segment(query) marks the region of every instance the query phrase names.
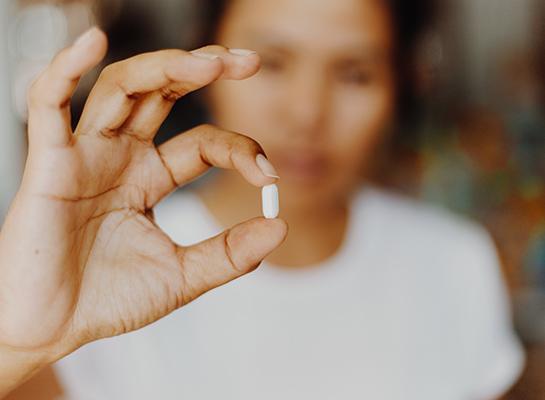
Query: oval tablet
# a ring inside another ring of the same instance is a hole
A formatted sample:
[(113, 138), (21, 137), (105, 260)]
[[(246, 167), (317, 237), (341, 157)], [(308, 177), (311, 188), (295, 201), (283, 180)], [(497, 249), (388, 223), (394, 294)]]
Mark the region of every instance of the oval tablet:
[(277, 185), (273, 184), (272, 185), (264, 186), (262, 189), (262, 208), (264, 217), (268, 219), (274, 219), (278, 217), (279, 213), (279, 202), (278, 189)]

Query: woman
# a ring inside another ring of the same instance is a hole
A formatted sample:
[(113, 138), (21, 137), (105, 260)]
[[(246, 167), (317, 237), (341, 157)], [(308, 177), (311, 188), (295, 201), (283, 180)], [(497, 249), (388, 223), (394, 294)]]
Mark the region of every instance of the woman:
[[(241, 399), (295, 398), (314, 399), (370, 398), (379, 399), (492, 399), (500, 397), (519, 375), (523, 356), (509, 323), (508, 306), (493, 245), (483, 229), (447, 214), (362, 184), (368, 162), (386, 131), (393, 126), (406, 90), (404, 68), (417, 32), (404, 25), (402, 1), (360, 0), (277, 0), (207, 1), (211, 16), (217, 19), (212, 40), (227, 47), (257, 50), (263, 66), (258, 75), (244, 82), (217, 82), (206, 92), (206, 100), (215, 123), (230, 130), (246, 133), (262, 144), (276, 169), (267, 173), (280, 176), (281, 216), (290, 223), (290, 234), (282, 246), (273, 252), (258, 271), (201, 298), (183, 311), (128, 336), (92, 344), (57, 364), (56, 372), (70, 399), (142, 398)], [(193, 192), (176, 193), (156, 209), (156, 221), (176, 242), (186, 245), (197, 243), (237, 221), (259, 214), (259, 193), (234, 174), (224, 171)], [(252, 56), (251, 51), (237, 50), (239, 57)], [(219, 49), (212, 47), (207, 50), (212, 57)]]

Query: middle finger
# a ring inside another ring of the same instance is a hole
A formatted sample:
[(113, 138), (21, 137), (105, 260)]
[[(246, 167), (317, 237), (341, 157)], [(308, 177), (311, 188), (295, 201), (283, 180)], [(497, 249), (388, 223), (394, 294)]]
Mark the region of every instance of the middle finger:
[[(109, 66), (104, 70), (89, 97), (75, 134), (92, 134), (112, 137), (124, 132), (137, 137), (137, 139), (151, 142), (158, 129), (170, 111), (175, 101), (190, 92), (206, 86), (221, 77), (229, 79), (243, 79), (254, 74), (259, 67), (259, 57), (253, 54), (243, 57), (229, 53), (225, 48), (222, 53), (220, 46), (210, 46), (190, 53), (180, 50), (168, 50), (143, 54)], [(233, 62), (235, 56), (237, 61)]]

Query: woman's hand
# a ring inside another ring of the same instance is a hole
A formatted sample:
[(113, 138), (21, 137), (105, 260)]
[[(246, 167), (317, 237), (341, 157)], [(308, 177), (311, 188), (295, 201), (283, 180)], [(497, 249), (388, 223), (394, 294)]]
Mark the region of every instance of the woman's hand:
[(218, 79), (246, 79), (259, 69), (259, 56), (234, 54), (219, 46), (210, 46), (191, 53), (174, 50), (145, 54), (111, 65), (104, 70), (91, 93), (76, 131), (71, 131), (69, 102), (81, 76), (101, 61), (107, 49), (107, 39), (101, 31), (93, 28), (73, 46), (60, 53), (32, 87), (29, 97), (29, 155), (22, 184), (0, 234), (0, 394), (4, 394), (45, 364), (53, 362), (88, 342), (138, 329), (181, 307), (205, 292), (253, 270), (263, 258), (283, 241), (288, 229), (283, 221), (258, 218), (239, 225), (210, 240), (191, 247), (178, 247), (154, 223), (151, 210), (166, 195), (214, 166), (237, 169), (252, 185), (261, 186), (275, 182), (256, 164), (256, 156), (263, 151), (257, 143), (247, 137), (210, 126), (201, 126), (179, 136), (157, 148), (152, 139), (177, 99)]

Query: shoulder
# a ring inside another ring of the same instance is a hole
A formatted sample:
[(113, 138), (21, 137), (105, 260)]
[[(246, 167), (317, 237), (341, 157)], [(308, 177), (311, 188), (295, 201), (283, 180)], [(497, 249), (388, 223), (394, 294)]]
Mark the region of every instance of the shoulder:
[(471, 292), (476, 298), (503, 291), (500, 263), (495, 244), (486, 230), (477, 223), (437, 206), (426, 204), (388, 191), (372, 188), (359, 194), (357, 198), (358, 203), (355, 224), (361, 234), (365, 235), (372, 244), (371, 248), (381, 266), (409, 282), (430, 285), (430, 290), (434, 292), (440, 289), (444, 296), (451, 294), (458, 296)]
[(444, 328), (454, 332), (459, 353), (458, 366), (461, 374), (475, 394), (472, 398), (498, 398), (519, 375), (524, 362), (524, 354), (512, 327), (508, 293), (502, 277), (499, 258), (493, 241), (485, 229), (478, 224), (439, 207), (426, 204), (394, 193), (372, 188), (358, 194), (357, 200), (358, 216), (361, 220), (360, 226), (370, 221), (373, 228), (368, 233), (378, 235), (372, 240), (380, 261), (380, 270), (387, 270), (391, 285), (401, 282), (396, 289), (405, 294), (403, 301), (412, 304), (419, 301), (419, 312), (423, 314), (426, 307), (439, 307), (442, 317), (434, 316), (433, 323), (441, 322)]
[(478, 252), (484, 250), (489, 251), (494, 246), (488, 233), (481, 225), (439, 206), (428, 204), (394, 192), (372, 187), (360, 192), (357, 196), (357, 206), (360, 210), (358, 216), (363, 219), (370, 219), (380, 229), (384, 230), (390, 237), (408, 241), (412, 245), (418, 247), (422, 246), (428, 250), (433, 247), (443, 249), (463, 248), (467, 251)]

